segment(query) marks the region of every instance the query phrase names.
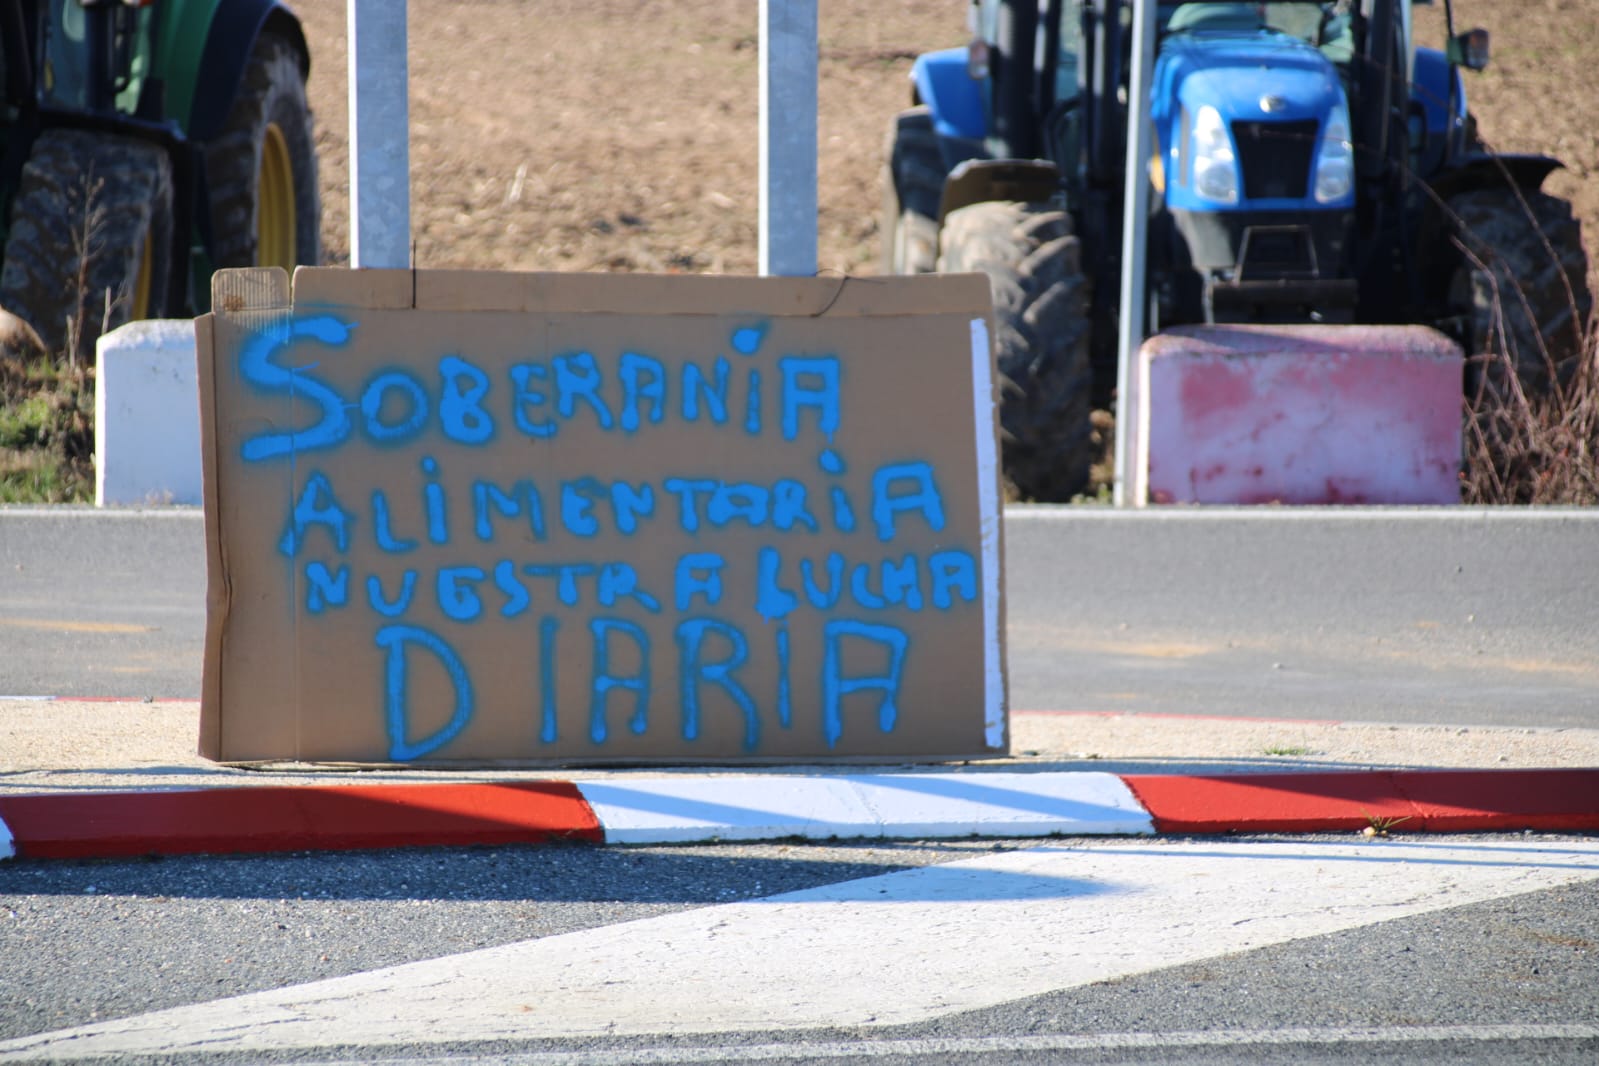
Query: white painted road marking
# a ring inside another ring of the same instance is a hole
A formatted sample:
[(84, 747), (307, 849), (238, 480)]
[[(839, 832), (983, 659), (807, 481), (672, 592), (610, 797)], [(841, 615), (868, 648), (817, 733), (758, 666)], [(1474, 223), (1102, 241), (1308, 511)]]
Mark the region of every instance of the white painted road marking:
[(607, 843), (644, 844), (661, 842), (844, 838), (945, 838), (963, 835), (1026, 837), (1050, 835), (1153, 834), (1153, 821), (1126, 784), (1116, 775), (1104, 773), (914, 773), (831, 776), (737, 775), (634, 777), (578, 782), (579, 789), (604, 828)]
[(2, 1042), (0, 1059), (148, 1055), (576, 1037), (760, 1031), (906, 1024), (1198, 960), (1599, 877), (1599, 840), (1547, 841), (1514, 838), (1483, 843), (1413, 840), (1368, 843), (1156, 841), (1077, 848), (1061, 845), (996, 854), (730, 905), (715, 906)]
[[(1290, 1047), (1356, 1045), (1419, 1045), (1445, 1043), (1599, 1040), (1599, 1026), (1578, 1024), (1531, 1024), (1527, 1025), (1475, 1025), (1249, 1030), (1218, 1030), (1160, 1033), (1053, 1034), (964, 1038), (937, 1038), (697, 1047), (668, 1046), (564, 1052), (495, 1053), (492, 1061), (500, 1066), (630, 1066), (641, 1063), (662, 1066), (689, 1064), (904, 1057), (1133, 1050), (1178, 1050), (1187, 1048)], [(389, 1058), (312, 1062), (301, 1066), (412, 1066), (462, 1062), (460, 1055), (447, 1058)]]

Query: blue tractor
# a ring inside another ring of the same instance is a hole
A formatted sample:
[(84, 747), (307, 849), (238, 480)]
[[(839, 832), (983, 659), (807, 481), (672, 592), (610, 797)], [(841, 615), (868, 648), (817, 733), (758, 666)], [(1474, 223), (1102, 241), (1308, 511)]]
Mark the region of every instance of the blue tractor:
[[(1543, 156), (1490, 154), (1478, 138), (1459, 72), (1487, 64), (1487, 32), (1456, 33), (1447, 0), (1443, 49), (1414, 47), (1411, 0), (1350, 0), (1250, 3), (1194, 0), (1159, 4), (1149, 120), (1153, 128), (1148, 258), (1150, 328), (1205, 322), (1421, 323), (1451, 334), (1472, 355), (1502, 354), (1506, 362), (1476, 361), (1468, 389), (1502, 387), (1513, 376), (1528, 390), (1545, 388), (1573, 365), (1591, 305), (1581, 234), (1569, 204), (1539, 188), (1559, 161)], [(913, 64), (913, 107), (895, 117), (889, 138), (884, 229), (886, 270), (897, 273), (981, 271), (991, 278), (1003, 395), (1004, 465), (1013, 496), (1062, 501), (1085, 489), (1092, 456), (1090, 414), (1114, 389), (1131, 45), (1132, 0), (973, 0), (971, 45), (922, 55)]]

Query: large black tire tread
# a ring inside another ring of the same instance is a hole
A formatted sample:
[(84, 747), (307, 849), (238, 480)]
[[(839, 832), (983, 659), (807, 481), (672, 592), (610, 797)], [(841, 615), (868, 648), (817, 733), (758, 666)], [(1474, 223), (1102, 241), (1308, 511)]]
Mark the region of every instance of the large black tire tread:
[(268, 30), (259, 36), (245, 70), (239, 92), (222, 132), (204, 146), (210, 198), (215, 268), (259, 266), (257, 252), (258, 183), (263, 149), (269, 127), (275, 125), (286, 140), (293, 175), (295, 210), (296, 264), (317, 265), (321, 255), (321, 209), (312, 121), (298, 49), (287, 39)]
[(1085, 489), (1095, 452), (1090, 423), (1091, 368), (1088, 282), (1082, 271), (1080, 244), (1067, 213), (1044, 205), (1010, 202), (984, 202), (957, 209), (946, 218), (941, 237), (940, 273), (982, 272), (989, 277), (995, 308), (995, 348), (1002, 389), (1001, 414), (1004, 471), (1013, 497), (1050, 502), (1066, 502)]
[(1580, 226), (1568, 201), (1539, 192), (1524, 192), (1525, 202), (1509, 187), (1475, 189), (1456, 194), (1447, 201), (1457, 220), (1459, 238), (1480, 264), (1464, 261), (1452, 295), (1465, 317), (1465, 342), (1471, 354), (1484, 364), (1484, 380), (1501, 386), (1508, 383), (1508, 366), (1514, 366), (1522, 387), (1530, 397), (1549, 392), (1552, 380), (1566, 380), (1578, 360), (1592, 305)]
[[(148, 317), (166, 312), (172, 238), (172, 182), (170, 160), (162, 148), (147, 142), (91, 131), (52, 129), (39, 134), (26, 161), (13, 203), (0, 280), (0, 305), (32, 326), (47, 351), (92, 361), (101, 331), (124, 324), (138, 312)], [(143, 309), (133, 307), (142, 269), (149, 287)], [(79, 319), (73, 352), (72, 324)]]
[(938, 210), (945, 174), (941, 151), (929, 108), (921, 105), (896, 115), (887, 138), (884, 180), (883, 271), (889, 274), (932, 273), (936, 268), (938, 252)]

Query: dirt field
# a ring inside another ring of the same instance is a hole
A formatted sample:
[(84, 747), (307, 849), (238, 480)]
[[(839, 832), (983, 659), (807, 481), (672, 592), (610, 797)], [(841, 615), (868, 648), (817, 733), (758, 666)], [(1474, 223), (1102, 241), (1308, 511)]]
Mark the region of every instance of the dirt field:
[[(752, 272), (757, 264), (757, 5), (751, 0), (410, 0), (413, 233), (419, 266), (579, 271)], [(907, 71), (916, 51), (960, 41), (963, 9), (948, 0), (824, 0), (821, 7), (820, 192), (821, 266), (828, 271), (859, 272), (874, 267), (882, 140), (889, 116), (908, 101)], [(311, 89), (322, 159), (325, 243), (333, 263), (348, 261), (348, 225), (344, 0), (302, 0), (294, 7), (306, 22), (315, 58)]]
[[(753, 0), (410, 0), (412, 225), (419, 267), (529, 270), (754, 273), (757, 259), (757, 3)], [(964, 0), (819, 0), (821, 64), (819, 111), (819, 268), (825, 273), (873, 273), (878, 268), (883, 144), (889, 118), (909, 101), (908, 70), (916, 53), (964, 41)], [(1588, 105), (1599, 95), (1599, 15), (1595, 0), (1456, 0), (1458, 27), (1483, 25), (1493, 33), (1493, 61), (1486, 73), (1467, 75), (1467, 92), (1484, 136), (1500, 151), (1547, 152), (1565, 160), (1546, 188), (1574, 201), (1593, 261), (1599, 261), (1599, 128)], [(83, 500), (93, 492), (92, 372), (42, 364), (0, 373), (0, 501)], [(346, 0), (290, 0), (305, 24), (314, 57), (310, 89), (320, 152), (326, 262), (349, 262)], [(1444, 41), (1441, 9), (1420, 8), (1417, 39), (1437, 47)], [(1558, 440), (1532, 452), (1564, 456), (1570, 450)]]
[[(752, 0), (410, 0), (413, 235), (418, 266), (577, 271), (751, 272), (755, 271), (757, 215), (757, 4)], [(964, 40), (964, 4), (958, 0), (820, 0), (820, 268), (826, 272), (870, 273), (877, 268), (882, 143), (889, 116), (908, 102), (907, 71), (916, 52)], [(1550, 179), (1549, 189), (1576, 202), (1590, 249), (1599, 248), (1599, 127), (1586, 103), (1599, 97), (1599, 21), (1592, 0), (1456, 0), (1457, 26), (1483, 25), (1493, 33), (1493, 63), (1483, 75), (1468, 74), (1467, 91), (1485, 137), (1502, 151), (1543, 151), (1562, 157), (1569, 169)], [(330, 263), (348, 262), (346, 0), (294, 0), (315, 54), (311, 90), (321, 152), (325, 240)], [(1443, 39), (1441, 8), (1418, 15), (1418, 39), (1437, 47)]]

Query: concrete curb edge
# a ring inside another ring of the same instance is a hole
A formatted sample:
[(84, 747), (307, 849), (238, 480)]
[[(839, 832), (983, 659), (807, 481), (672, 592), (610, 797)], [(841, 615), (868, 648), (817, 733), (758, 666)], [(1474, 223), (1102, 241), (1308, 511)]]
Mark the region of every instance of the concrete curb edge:
[(75, 858), (575, 841), (612, 844), (654, 844), (729, 841), (1181, 834), (1249, 832), (1412, 831), (1599, 831), (1599, 769), (1358, 771), (1217, 775), (1121, 775), (1091, 772), (850, 774), (846, 775), (645, 775), (589, 781), (273, 786), (0, 796), (0, 858)]

